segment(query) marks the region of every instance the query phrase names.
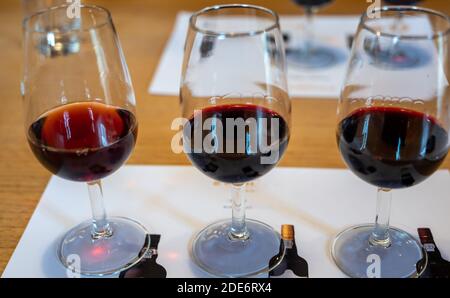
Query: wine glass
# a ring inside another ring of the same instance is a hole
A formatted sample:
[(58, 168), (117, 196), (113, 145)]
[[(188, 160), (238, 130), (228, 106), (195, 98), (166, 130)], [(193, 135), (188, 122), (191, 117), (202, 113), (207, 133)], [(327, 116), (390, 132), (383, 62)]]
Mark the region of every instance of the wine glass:
[[(378, 188), (376, 224), (368, 224), (351, 227), (341, 233), (335, 238), (332, 249), (332, 255), (337, 265), (343, 272), (352, 277), (414, 277), (419, 276), (426, 262), (426, 255), (421, 246), (413, 236), (397, 228), (388, 226), (391, 202), (391, 190), (411, 187), (423, 181), (437, 170), (447, 155), (449, 140), (449, 105), (450, 97), (448, 79), (450, 73), (449, 48), (450, 19), (445, 15), (429, 9), (405, 6), (379, 8), (380, 18), (370, 18), (364, 15), (359, 26), (353, 47), (350, 62), (338, 107), (337, 143), (341, 154), (346, 164), (353, 173), (366, 182)], [(379, 44), (388, 46), (399, 40), (407, 46), (417, 47), (427, 52), (430, 57), (429, 63), (421, 68), (409, 69), (380, 68), (374, 65), (371, 56), (364, 50), (364, 41), (368, 38), (375, 38)], [(390, 29), (400, 11), (404, 18), (422, 19), (428, 21), (422, 26), (404, 35), (397, 35)]]
[[(44, 167), (57, 176), (73, 181), (87, 183), (92, 210), (92, 220), (88, 220), (73, 228), (64, 236), (59, 246), (58, 255), (63, 265), (77, 272), (87, 275), (103, 275), (116, 273), (137, 263), (148, 247), (147, 231), (141, 224), (123, 217), (113, 217), (107, 218), (103, 201), (101, 179), (115, 172), (126, 162), (134, 147), (137, 135), (138, 125), (135, 113), (135, 97), (130, 77), (117, 35), (109, 11), (101, 7), (81, 5), (79, 17), (68, 17), (67, 12), (68, 6), (58, 6), (33, 14), (24, 20), (24, 37), (25, 65), (22, 87), (26, 115), (25, 126), (29, 144), (34, 154)], [(59, 41), (74, 41), (69, 50), (63, 50), (70, 44)], [(72, 263), (79, 257), (79, 264)]]
[(272, 227), (255, 220), (246, 220), (244, 195), (246, 182), (259, 178), (274, 168), (285, 151), (289, 142), (291, 108), (287, 90), (284, 47), (277, 14), (265, 8), (251, 5), (221, 5), (206, 8), (191, 15), (186, 42), (180, 93), (182, 113), (186, 121), (183, 128), (183, 148), (193, 165), (210, 178), (228, 184), (231, 190), (232, 206), (232, 219), (219, 221), (208, 226), (196, 235), (192, 243), (191, 255), (199, 266), (213, 275), (227, 277), (249, 276), (270, 271), (269, 260), (279, 252), (280, 236)]
[(305, 16), (304, 37), (300, 45), (296, 47), (287, 49), (287, 55), (288, 62), (293, 64), (301, 68), (312, 69), (323, 68), (328, 67), (336, 63), (338, 58), (337, 55), (333, 49), (319, 44), (316, 40), (314, 32), (314, 14), (323, 6), (330, 3), (333, 0), (293, 0), (294, 3), (304, 8)]

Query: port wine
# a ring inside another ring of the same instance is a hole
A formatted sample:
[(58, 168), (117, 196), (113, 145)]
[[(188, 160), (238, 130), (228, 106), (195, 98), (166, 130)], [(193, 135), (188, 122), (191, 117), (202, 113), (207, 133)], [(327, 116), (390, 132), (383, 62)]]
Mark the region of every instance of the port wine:
[[(201, 116), (202, 122), (200, 127), (196, 123), (193, 115), (184, 130), (184, 139), (190, 142), (187, 154), (192, 163), (206, 175), (218, 181), (229, 183), (243, 183), (257, 178), (263, 175), (272, 169), (276, 164), (283, 154), (287, 146), (289, 138), (289, 132), (288, 123), (276, 112), (260, 106), (248, 104), (237, 104), (235, 105), (224, 105), (209, 107), (200, 111), (201, 115), (196, 115), (196, 117)], [(220, 135), (223, 137), (218, 138), (217, 148), (223, 148), (222, 152), (218, 151), (217, 152), (209, 153), (204, 150), (200, 152), (195, 152), (194, 148), (195, 142), (195, 129), (201, 129), (202, 142), (209, 133)], [(236, 128), (227, 130), (226, 121), (240, 119), (246, 121), (252, 119), (256, 119), (256, 129), (246, 129), (241, 139), (238, 139), (239, 133)], [(249, 150), (252, 138), (256, 138), (258, 145), (263, 141), (267, 144), (276, 144), (276, 146), (270, 147), (270, 152), (264, 152), (259, 145), (255, 150)], [(203, 130), (204, 124), (208, 120), (214, 120), (210, 123), (222, 122), (223, 130), (220, 134), (218, 127), (213, 125), (211, 130)], [(278, 120), (278, 139), (272, 134), (272, 129), (271, 124), (274, 119)], [(277, 157), (276, 161), (272, 163), (263, 163), (261, 158), (270, 156)], [(243, 143), (245, 148), (244, 152), (240, 152), (238, 146), (239, 142)], [(230, 152), (225, 149), (231, 145), (235, 149)], [(267, 137), (267, 141), (262, 139)]]
[(368, 107), (359, 109), (353, 112), (339, 123), (337, 133), (338, 146), (345, 162), (354, 173), (367, 182), (381, 188), (399, 188), (408, 187), (419, 183), (435, 172), (447, 155), (448, 147), (448, 133), (434, 117), (416, 111), (394, 107)]
[(135, 144), (137, 133), (137, 123), (133, 114), (127, 110), (97, 102), (77, 102), (60, 106), (47, 112), (34, 122), (28, 129), (28, 141), (33, 152), (38, 159), (46, 168), (59, 177), (75, 181), (94, 181), (102, 178), (117, 170), (128, 158)]

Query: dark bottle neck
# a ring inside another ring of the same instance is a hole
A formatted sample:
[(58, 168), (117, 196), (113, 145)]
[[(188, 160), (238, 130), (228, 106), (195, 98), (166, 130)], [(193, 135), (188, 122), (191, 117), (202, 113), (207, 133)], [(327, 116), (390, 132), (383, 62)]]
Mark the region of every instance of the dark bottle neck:
[(295, 239), (293, 240), (282, 240), (284, 241), (284, 245), (286, 252), (286, 254), (296, 254), (297, 256), (297, 249), (295, 241)]
[(437, 257), (441, 258), (441, 255), (434, 241), (433, 236), (430, 229), (426, 228), (419, 228), (418, 231), (420, 240), (425, 250), (429, 256), (430, 258)]

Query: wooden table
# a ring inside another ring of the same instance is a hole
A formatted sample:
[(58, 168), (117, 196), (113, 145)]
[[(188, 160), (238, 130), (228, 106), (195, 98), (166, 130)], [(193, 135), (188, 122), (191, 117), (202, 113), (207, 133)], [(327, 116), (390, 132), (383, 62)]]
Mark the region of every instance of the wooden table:
[[(138, 102), (138, 115), (140, 123), (138, 142), (129, 164), (189, 164), (185, 156), (171, 153), (170, 142), (174, 132), (170, 130), (171, 120), (179, 115), (178, 97), (153, 96), (147, 93), (147, 88), (155, 70), (166, 42), (170, 35), (176, 14), (180, 10), (194, 11), (213, 4), (240, 2), (236, 1), (165, 0), (105, 0), (101, 1), (85, 1), (101, 5), (111, 10), (123, 47), (133, 80)], [(37, 161), (28, 147), (24, 133), (22, 107), (19, 85), (22, 65), (21, 30), (21, 22), (22, 14), (19, 0), (1, 0), (0, 5), (0, 97), (3, 107), (0, 108), (0, 137), (2, 150), (0, 150), (0, 273), (3, 271), (51, 175)], [(336, 147), (335, 138), (335, 126), (336, 100), (313, 100), (305, 98), (293, 100), (293, 123), (291, 141), (288, 150), (280, 166), (321, 167), (344, 167)], [(368, 5), (365, 0), (338, 0), (321, 11), (325, 14), (359, 14), (365, 11)], [(283, 14), (299, 14), (301, 10), (288, 0), (256, 1), (245, 0), (246, 3), (253, 3), (265, 6)], [(441, 0), (426, 0), (424, 5), (450, 14), (450, 4)], [(88, 198), (81, 198), (87, 204)], [(444, 166), (449, 167), (448, 159)]]

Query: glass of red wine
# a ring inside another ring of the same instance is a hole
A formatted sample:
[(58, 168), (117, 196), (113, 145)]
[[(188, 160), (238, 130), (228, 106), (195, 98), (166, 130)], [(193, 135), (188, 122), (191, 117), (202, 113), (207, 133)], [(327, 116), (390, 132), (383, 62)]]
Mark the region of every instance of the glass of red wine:
[[(78, 15), (69, 15), (70, 6), (59, 6), (35, 13), (24, 20), (24, 38), (25, 66), (22, 87), (26, 116), (25, 124), (28, 141), (33, 153), (43, 166), (57, 176), (71, 181), (87, 183), (93, 217), (70, 230), (62, 239), (58, 251), (59, 258), (65, 266), (78, 273), (89, 275), (103, 275), (117, 273), (137, 263), (148, 245), (146, 228), (133, 220), (122, 217), (106, 217), (101, 180), (115, 172), (126, 162), (135, 145), (138, 127), (135, 111), (135, 97), (130, 77), (110, 13), (106, 9), (95, 6), (81, 5)], [(78, 259), (77, 265), (72, 262)]]
[(221, 5), (203, 9), (191, 16), (186, 43), (180, 93), (182, 113), (185, 120), (183, 127), (183, 143), (184, 151), (194, 166), (208, 177), (227, 184), (231, 190), (232, 208), (232, 219), (218, 221), (206, 227), (195, 236), (191, 248), (191, 257), (202, 269), (215, 276), (230, 277), (250, 276), (270, 270), (269, 261), (279, 250), (280, 236), (271, 226), (255, 220), (246, 220), (244, 191), (246, 183), (264, 175), (274, 168), (286, 150), (289, 141), (291, 108), (287, 90), (284, 47), (277, 14), (265, 8), (249, 5)]
[(299, 45), (288, 50), (287, 55), (288, 62), (293, 64), (301, 68), (311, 69), (324, 68), (335, 64), (338, 57), (333, 48), (321, 45), (317, 41), (314, 33), (315, 29), (314, 22), (314, 17), (317, 11), (323, 6), (333, 1), (331, 0), (293, 0), (294, 3), (304, 8), (305, 16), (305, 25), (303, 29), (304, 37)]
[[(449, 114), (450, 92), (448, 80), (450, 73), (449, 55), (450, 21), (446, 15), (432, 10), (414, 7), (403, 6), (379, 8), (380, 18), (373, 18), (363, 15), (353, 46), (351, 58), (338, 107), (337, 144), (343, 159), (350, 170), (364, 181), (378, 188), (376, 224), (367, 224), (350, 227), (335, 238), (332, 248), (332, 255), (337, 265), (343, 272), (352, 277), (416, 277), (420, 275), (426, 262), (426, 256), (416, 238), (404, 231), (389, 225), (392, 189), (402, 189), (414, 186), (425, 180), (437, 170), (447, 155), (449, 144)], [(373, 66), (372, 57), (364, 50), (364, 41), (368, 38), (374, 38), (381, 44), (388, 44), (399, 41), (408, 46), (420, 48), (428, 53), (430, 62), (420, 68), (408, 69), (381, 68)], [(400, 12), (407, 18), (425, 19), (428, 24), (405, 35), (397, 35), (390, 25)]]

